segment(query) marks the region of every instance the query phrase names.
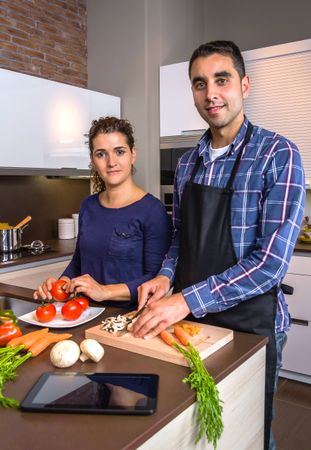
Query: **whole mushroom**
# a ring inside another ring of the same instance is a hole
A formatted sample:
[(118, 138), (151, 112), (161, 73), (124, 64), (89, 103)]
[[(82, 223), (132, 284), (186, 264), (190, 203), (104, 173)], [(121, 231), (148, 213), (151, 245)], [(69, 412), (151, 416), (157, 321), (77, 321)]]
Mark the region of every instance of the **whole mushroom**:
[(55, 367), (62, 368), (66, 368), (71, 366), (77, 362), (79, 358), (80, 354), (80, 350), (79, 345), (75, 342), (71, 340), (63, 340), (63, 341), (56, 343), (51, 350), (50, 354), (50, 358), (52, 363)]
[(104, 349), (100, 343), (94, 339), (85, 339), (80, 343), (80, 347), (81, 351), (80, 360), (84, 362), (85, 361), (89, 359), (90, 359), (96, 363), (100, 361), (104, 355)]

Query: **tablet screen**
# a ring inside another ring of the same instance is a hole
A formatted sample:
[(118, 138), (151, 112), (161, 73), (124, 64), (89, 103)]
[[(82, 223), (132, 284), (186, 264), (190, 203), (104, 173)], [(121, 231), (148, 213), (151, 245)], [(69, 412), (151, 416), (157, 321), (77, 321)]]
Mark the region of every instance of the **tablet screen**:
[(122, 414), (151, 414), (155, 412), (156, 408), (156, 401), (158, 385), (158, 375), (150, 374), (128, 374), (106, 373), (69, 373), (71, 372), (61, 373), (56, 372), (43, 374), (22, 402), (21, 405), (21, 410), (53, 412), (84, 412), (99, 413)]

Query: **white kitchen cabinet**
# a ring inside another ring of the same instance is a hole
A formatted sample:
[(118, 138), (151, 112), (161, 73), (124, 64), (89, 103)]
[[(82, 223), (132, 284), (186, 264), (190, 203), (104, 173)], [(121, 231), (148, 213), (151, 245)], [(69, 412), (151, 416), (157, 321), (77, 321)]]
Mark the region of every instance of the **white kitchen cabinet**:
[(61, 261), (45, 264), (35, 267), (24, 268), (19, 270), (13, 270), (10, 272), (0, 273), (0, 282), (16, 286), (21, 287), (32, 289), (36, 289), (41, 283), (49, 277), (53, 277), (58, 278), (69, 264), (70, 258)]
[(283, 365), (281, 373), (282, 376), (300, 381), (311, 383), (311, 303), (310, 298), (311, 276), (311, 257), (305, 256), (293, 256), (288, 269), (284, 282), (294, 288), (293, 295), (286, 295), (286, 299), (292, 319), (292, 323), (291, 328), (288, 334), (288, 340), (283, 352)]
[(0, 69), (0, 130), (1, 138), (0, 167), (15, 168), (39, 168), (54, 169), (67, 168), (88, 169), (89, 157), (85, 134), (89, 129), (92, 120), (101, 116), (111, 115), (120, 117), (120, 98), (113, 96), (45, 79), (3, 69)]
[(180, 63), (160, 67), (160, 137), (169, 136), (180, 135), (184, 132), (191, 134), (198, 130), (207, 128), (206, 122), (199, 116), (193, 101), (190, 82), (188, 74), (188, 61)]

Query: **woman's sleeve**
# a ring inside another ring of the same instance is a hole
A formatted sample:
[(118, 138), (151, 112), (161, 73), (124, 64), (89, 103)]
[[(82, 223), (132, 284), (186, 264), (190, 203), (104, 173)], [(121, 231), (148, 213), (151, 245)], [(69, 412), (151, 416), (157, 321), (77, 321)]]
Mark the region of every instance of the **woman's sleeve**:
[(160, 269), (171, 242), (172, 234), (172, 227), (171, 220), (167, 213), (163, 204), (158, 199), (154, 206), (151, 205), (145, 220), (143, 227), (143, 231), (144, 235), (143, 240), (143, 256), (144, 274), (140, 277), (126, 283), (131, 293), (131, 301), (137, 301), (137, 287), (156, 276)]

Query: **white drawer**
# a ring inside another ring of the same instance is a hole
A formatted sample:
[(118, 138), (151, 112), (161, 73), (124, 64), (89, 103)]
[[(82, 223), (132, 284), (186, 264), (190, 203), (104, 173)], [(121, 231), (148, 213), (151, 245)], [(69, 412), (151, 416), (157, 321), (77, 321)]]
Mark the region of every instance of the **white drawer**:
[(303, 325), (299, 325), (293, 324), (288, 334), (288, 340), (286, 345), (283, 351), (283, 364), (282, 369), (290, 371), (296, 372), (307, 375), (311, 375), (311, 322), (308, 322), (307, 326)]
[(293, 287), (294, 291), (293, 295), (286, 295), (286, 301), (288, 304), (290, 313), (293, 318), (311, 321), (311, 277), (303, 275), (287, 274), (283, 282)]
[(20, 287), (35, 289), (45, 280), (49, 277), (53, 277), (58, 278), (69, 264), (70, 260), (67, 260), (51, 264), (48, 264), (32, 268), (14, 271), (2, 274), (0, 274), (0, 282)]
[(305, 256), (293, 256), (290, 261), (287, 273), (294, 274), (306, 275), (310, 275), (311, 277), (311, 257)]

